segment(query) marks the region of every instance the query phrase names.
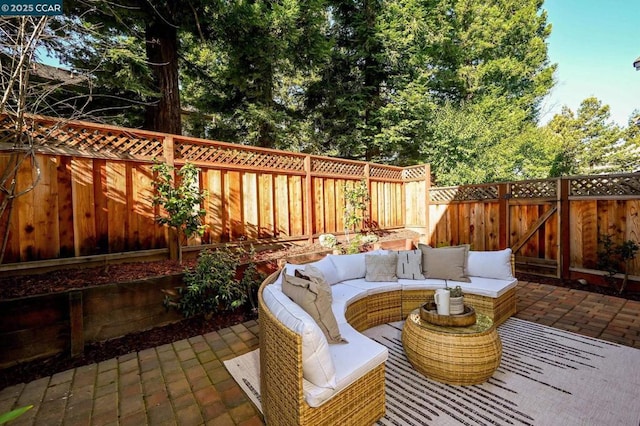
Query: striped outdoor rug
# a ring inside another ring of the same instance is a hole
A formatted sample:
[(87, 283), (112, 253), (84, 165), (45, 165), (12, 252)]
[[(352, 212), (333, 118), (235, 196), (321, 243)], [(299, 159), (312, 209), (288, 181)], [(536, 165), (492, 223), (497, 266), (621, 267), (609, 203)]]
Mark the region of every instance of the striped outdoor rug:
[[(522, 320), (511, 318), (498, 328), (503, 345), (503, 354), (500, 367), (489, 381), (480, 385), (468, 386), (451, 386), (427, 379), (413, 369), (404, 354), (401, 342), (402, 321), (368, 329), (365, 334), (389, 348), (389, 358), (386, 365), (386, 416), (377, 423), (383, 425), (621, 425), (640, 426), (640, 350), (574, 334)], [(257, 350), (224, 363), (236, 380), (259, 408), (259, 363)]]

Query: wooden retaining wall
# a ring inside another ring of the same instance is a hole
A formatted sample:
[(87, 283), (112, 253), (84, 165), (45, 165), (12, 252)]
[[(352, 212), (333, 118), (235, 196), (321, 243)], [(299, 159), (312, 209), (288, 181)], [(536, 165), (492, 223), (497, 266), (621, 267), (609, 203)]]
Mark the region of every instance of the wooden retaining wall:
[(85, 344), (107, 340), (127, 334), (175, 322), (183, 318), (173, 310), (166, 310), (162, 304), (164, 297), (163, 289), (172, 289), (182, 284), (182, 274), (176, 274), (124, 283), (104, 285), (63, 292), (25, 297), (7, 300), (0, 300), (0, 369), (7, 368), (17, 363), (54, 355), (59, 353), (82, 354)]

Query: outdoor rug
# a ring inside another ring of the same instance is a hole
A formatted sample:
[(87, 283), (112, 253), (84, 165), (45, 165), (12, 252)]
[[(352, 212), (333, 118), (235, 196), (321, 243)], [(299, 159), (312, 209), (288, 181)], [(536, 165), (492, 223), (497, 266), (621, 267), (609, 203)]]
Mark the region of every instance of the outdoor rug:
[[(622, 425), (640, 426), (640, 350), (595, 339), (517, 319), (511, 318), (498, 328), (503, 346), (501, 365), (488, 382), (472, 386), (449, 386), (426, 378), (414, 370), (404, 355), (401, 342), (402, 322), (391, 323), (369, 329), (363, 333), (389, 348), (389, 358), (386, 364), (386, 416), (377, 423), (383, 425)], [(259, 355), (257, 350), (225, 362), (225, 366), (259, 409)]]

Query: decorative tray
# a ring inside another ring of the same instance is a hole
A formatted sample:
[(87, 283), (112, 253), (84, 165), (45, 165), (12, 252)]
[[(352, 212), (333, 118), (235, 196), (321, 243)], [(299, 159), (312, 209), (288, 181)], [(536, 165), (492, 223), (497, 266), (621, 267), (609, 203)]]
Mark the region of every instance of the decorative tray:
[(465, 327), (470, 326), (476, 323), (476, 313), (472, 306), (464, 305), (464, 311), (462, 314), (450, 315), (441, 315), (437, 314), (437, 308), (435, 302), (428, 302), (420, 307), (420, 315), (421, 319), (432, 324), (442, 326), (452, 326)]

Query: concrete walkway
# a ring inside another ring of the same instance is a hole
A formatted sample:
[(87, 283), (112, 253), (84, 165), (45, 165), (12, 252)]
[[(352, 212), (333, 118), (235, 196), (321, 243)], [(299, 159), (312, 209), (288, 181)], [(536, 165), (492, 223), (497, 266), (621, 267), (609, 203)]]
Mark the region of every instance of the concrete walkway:
[[(222, 362), (258, 347), (258, 322), (251, 321), (214, 332), (63, 372), (28, 383), (6, 388), (0, 391), (0, 413), (32, 403), (35, 407), (11, 424), (20, 425), (188, 425), (263, 425), (262, 417), (228, 373)], [(516, 317), (570, 331), (619, 343), (640, 349), (640, 302), (530, 282), (520, 282), (517, 291), (518, 312)]]

